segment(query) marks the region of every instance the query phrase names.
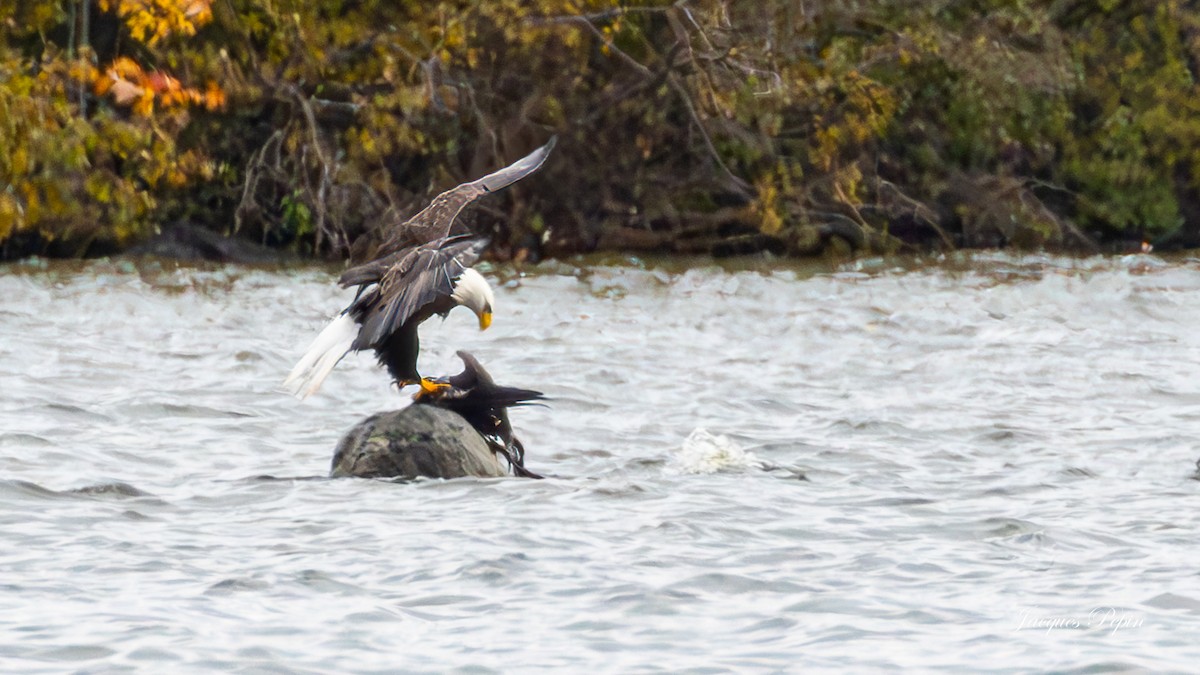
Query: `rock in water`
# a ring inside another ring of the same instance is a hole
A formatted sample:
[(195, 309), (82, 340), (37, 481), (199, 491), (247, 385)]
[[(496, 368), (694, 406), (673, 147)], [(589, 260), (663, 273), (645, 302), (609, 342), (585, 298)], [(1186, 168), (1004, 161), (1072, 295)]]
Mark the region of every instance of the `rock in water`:
[(456, 413), (429, 405), (411, 405), (400, 410), (376, 414), (364, 420), (344, 436), (336, 449), (331, 473), (333, 477), (453, 478), (466, 476), (483, 477), (499, 477), (508, 475), (507, 467), (489, 448), (482, 436), (464, 419)]

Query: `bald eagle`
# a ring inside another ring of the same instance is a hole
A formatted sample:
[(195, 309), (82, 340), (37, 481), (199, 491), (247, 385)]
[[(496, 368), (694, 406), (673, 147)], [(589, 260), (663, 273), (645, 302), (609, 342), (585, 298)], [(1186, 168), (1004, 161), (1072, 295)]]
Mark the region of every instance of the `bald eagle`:
[(457, 355), (464, 363), (464, 371), (438, 382), (442, 387), (435, 390), (421, 389), (413, 400), (419, 404), (429, 404), (452, 411), (460, 415), (483, 437), (492, 451), (505, 457), (516, 475), (534, 478), (542, 478), (524, 467), (524, 447), (514, 434), (507, 413), (507, 408), (530, 404), (544, 400), (544, 395), (537, 391), (497, 385), (479, 361), (467, 351), (458, 351)]
[(443, 385), (420, 376), (417, 366), (419, 350), (418, 325), (435, 314), (444, 316), (456, 306), (465, 306), (477, 315), (481, 331), (491, 325), (494, 302), (493, 291), (482, 275), (471, 268), (489, 242), (483, 237), (450, 234), (454, 221), (467, 206), (484, 195), (504, 188), (539, 170), (557, 141), (553, 137), (547, 144), (505, 168), (440, 194), (430, 205), (388, 233), (373, 260), (345, 271), (338, 282), (343, 288), (358, 286), (356, 298), (319, 335), (282, 384), (284, 388), (300, 399), (315, 393), (342, 357), (351, 351), (373, 350), (399, 386), (420, 384), (423, 390), (433, 391)]

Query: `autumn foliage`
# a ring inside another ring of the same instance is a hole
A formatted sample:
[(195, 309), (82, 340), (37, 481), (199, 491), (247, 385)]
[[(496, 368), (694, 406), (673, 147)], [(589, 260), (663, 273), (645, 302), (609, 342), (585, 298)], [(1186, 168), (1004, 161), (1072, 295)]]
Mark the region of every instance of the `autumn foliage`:
[(156, 101), (161, 108), (169, 108), (187, 105), (199, 105), (211, 111), (219, 110), (225, 103), (225, 94), (216, 83), (210, 82), (205, 91), (184, 86), (176, 78), (159, 71), (146, 72), (137, 64), (127, 57), (119, 57), (103, 71), (92, 78), (94, 95), (101, 97), (108, 95), (116, 105), (130, 108), (134, 113), (143, 117), (152, 117)]
[(561, 140), (547, 170), (473, 212), (474, 227), (491, 233), (500, 257), (611, 249), (731, 254), (764, 250), (802, 255), (830, 249), (905, 250), (997, 245), (1092, 250), (1141, 245), (1200, 245), (1200, 10), (1179, 0), (1015, 0), (831, 2), (684, 0), (633, 5), (613, 0), (527, 0), (400, 2), (393, 0), (58, 0), (19, 0), (0, 37), (0, 255), (104, 255), (180, 221), (302, 252), (341, 258), (363, 248), (380, 226), (408, 214), (440, 189), (507, 163), (556, 134)]
[(114, 13), (125, 22), (130, 36), (135, 41), (153, 46), (171, 35), (191, 36), (196, 34), (197, 29), (212, 20), (211, 0), (98, 0), (98, 6), (101, 11)]

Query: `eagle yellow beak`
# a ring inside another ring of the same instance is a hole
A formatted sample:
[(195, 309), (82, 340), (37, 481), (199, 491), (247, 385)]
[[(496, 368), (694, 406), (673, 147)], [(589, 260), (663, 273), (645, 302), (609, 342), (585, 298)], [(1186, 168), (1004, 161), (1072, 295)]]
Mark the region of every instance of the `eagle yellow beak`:
[(479, 315), (479, 321), (480, 331), (485, 330), (491, 325), (492, 321), (492, 312), (486, 311)]

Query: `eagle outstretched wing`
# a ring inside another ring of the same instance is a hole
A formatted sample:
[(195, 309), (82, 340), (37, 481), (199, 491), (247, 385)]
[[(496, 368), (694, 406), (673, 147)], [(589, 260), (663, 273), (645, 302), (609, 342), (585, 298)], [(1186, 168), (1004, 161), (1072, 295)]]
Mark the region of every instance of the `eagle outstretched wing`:
[(447, 237), (455, 220), (464, 208), (485, 194), (501, 190), (537, 171), (545, 161), (556, 144), (556, 137), (552, 137), (546, 144), (510, 165), (474, 181), (462, 184), (439, 195), (424, 209), (396, 228), (379, 250), (380, 255), (386, 256), (409, 246), (422, 244)]

